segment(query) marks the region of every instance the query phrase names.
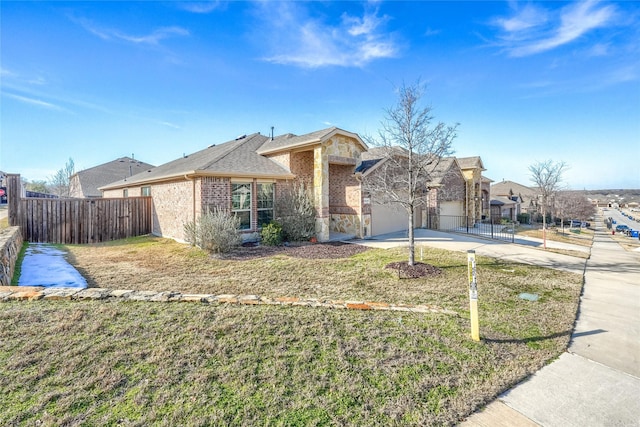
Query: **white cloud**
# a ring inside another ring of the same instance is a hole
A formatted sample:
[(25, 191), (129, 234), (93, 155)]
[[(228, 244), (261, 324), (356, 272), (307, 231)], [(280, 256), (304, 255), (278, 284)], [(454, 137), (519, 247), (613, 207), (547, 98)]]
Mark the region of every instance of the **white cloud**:
[(64, 108), (59, 106), (39, 99), (31, 98), (15, 94), (3, 92), (2, 94), (7, 97), (11, 98), (23, 103), (45, 109), (64, 112), (65, 111), (69, 111)]
[(361, 67), (377, 59), (395, 57), (398, 52), (398, 48), (391, 35), (385, 32), (383, 28), (389, 17), (377, 15), (377, 10), (370, 12), (364, 12), (362, 16), (351, 16), (345, 13), (338, 24), (331, 24), (318, 17), (308, 17), (303, 3), (269, 2), (261, 4), (261, 14), (265, 16), (270, 27), (262, 30), (259, 34), (261, 38), (265, 39), (273, 53), (263, 59), (270, 62), (298, 66), (304, 68), (315, 68), (328, 66)]
[(515, 11), (514, 15), (508, 18), (496, 18), (492, 23), (503, 31), (499, 38), (498, 45), (502, 46), (512, 56), (519, 57), (532, 55), (551, 50), (575, 41), (593, 30), (615, 24), (614, 19), (618, 16), (614, 5), (602, 5), (597, 1), (590, 0), (572, 3), (558, 10), (545, 10), (528, 5), (521, 9)]
[(178, 8), (192, 13), (203, 14), (211, 13), (215, 10), (220, 9), (226, 2), (215, 0), (207, 1), (185, 2), (181, 1), (177, 3)]
[(153, 30), (150, 34), (138, 35), (128, 34), (118, 29), (110, 28), (103, 28), (89, 20), (84, 18), (77, 18), (71, 17), (71, 20), (83, 27), (87, 31), (104, 40), (119, 40), (129, 42), (134, 44), (153, 45), (158, 45), (162, 40), (176, 36), (189, 36), (190, 32), (183, 28), (176, 26), (163, 27)]

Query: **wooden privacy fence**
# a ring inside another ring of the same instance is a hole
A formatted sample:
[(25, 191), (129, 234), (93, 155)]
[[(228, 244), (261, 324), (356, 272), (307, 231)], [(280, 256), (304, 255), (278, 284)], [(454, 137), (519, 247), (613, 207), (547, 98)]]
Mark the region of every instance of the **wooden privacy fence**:
[(8, 186), (9, 206), (9, 225), (20, 227), (25, 241), (37, 243), (50, 243), (73, 244), (95, 243), (148, 234), (152, 231), (151, 197), (81, 199), (21, 198), (18, 191), (10, 188), (16, 185), (11, 178), (17, 177), (19, 183), (19, 175), (9, 176)]

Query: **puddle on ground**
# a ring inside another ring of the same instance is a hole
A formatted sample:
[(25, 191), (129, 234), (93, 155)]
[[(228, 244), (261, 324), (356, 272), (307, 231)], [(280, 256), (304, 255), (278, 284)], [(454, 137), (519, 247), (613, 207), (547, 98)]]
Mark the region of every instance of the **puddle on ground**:
[(84, 277), (65, 259), (67, 253), (53, 246), (44, 244), (29, 244), (25, 252), (25, 256), (22, 263), (21, 270), (21, 274), (18, 281), (18, 286), (68, 287), (83, 288), (87, 288), (87, 283)]

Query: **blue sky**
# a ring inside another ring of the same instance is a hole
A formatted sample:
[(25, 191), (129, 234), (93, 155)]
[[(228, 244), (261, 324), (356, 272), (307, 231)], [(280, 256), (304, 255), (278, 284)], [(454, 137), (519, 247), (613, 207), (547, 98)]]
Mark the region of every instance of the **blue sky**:
[(481, 156), (487, 177), (495, 181), (510, 180), (531, 186), (529, 165), (549, 159), (568, 163), (563, 182), (572, 189), (640, 188), (640, 2), (486, 2), (482, 1), (296, 2), (257, 1), (205, 2), (59, 2), (1, 1), (0, 6), (0, 171), (21, 174), (29, 180), (48, 179), (72, 157), (77, 171), (132, 154), (140, 160), (158, 165), (214, 144), (253, 132), (302, 134), (333, 126), (364, 135), (375, 135), (385, 110), (397, 102), (395, 87), (421, 80), (427, 86), (423, 105), (432, 107), (435, 120), (459, 125), (454, 147), (456, 157)]

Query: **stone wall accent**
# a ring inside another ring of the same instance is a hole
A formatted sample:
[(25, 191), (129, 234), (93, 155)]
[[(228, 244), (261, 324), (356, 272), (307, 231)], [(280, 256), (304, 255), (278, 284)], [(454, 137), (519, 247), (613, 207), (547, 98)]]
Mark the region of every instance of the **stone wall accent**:
[(0, 270), (0, 286), (9, 286), (11, 283), (15, 269), (16, 262), (23, 243), (22, 234), (19, 227), (15, 226), (0, 230), (0, 257), (1, 261)]
[(54, 300), (67, 300), (74, 301), (114, 299), (124, 301), (153, 302), (163, 302), (167, 303), (176, 302), (215, 304), (262, 305), (297, 306), (338, 309), (367, 310), (400, 311), (418, 313), (437, 313), (458, 316), (454, 311), (430, 305), (392, 304), (382, 302), (341, 300), (325, 300), (312, 298), (280, 297), (273, 298), (256, 295), (246, 295), (224, 294), (217, 295), (209, 294), (185, 294), (169, 291), (161, 292), (149, 291), (115, 290), (100, 288), (55, 288), (33, 287), (0, 286), (0, 302), (17, 301)]
[(359, 238), (362, 238), (360, 230), (361, 230), (360, 220), (358, 215), (342, 214), (331, 214), (331, 231), (334, 232), (349, 234), (352, 234)]

